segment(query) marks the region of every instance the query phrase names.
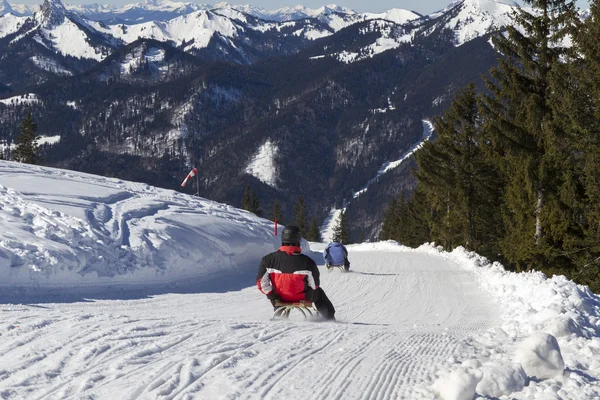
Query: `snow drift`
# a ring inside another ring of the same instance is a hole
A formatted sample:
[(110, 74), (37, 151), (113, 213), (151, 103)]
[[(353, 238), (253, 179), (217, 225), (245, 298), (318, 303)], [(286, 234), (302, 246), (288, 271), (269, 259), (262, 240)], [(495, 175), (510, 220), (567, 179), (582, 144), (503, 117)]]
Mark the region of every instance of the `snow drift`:
[(252, 214), (226, 205), (168, 190), (159, 189), (142, 184), (55, 169), (0, 161), (0, 288), (53, 288), (164, 283), (199, 277), (216, 277), (249, 266), (253, 272), (260, 258), (277, 247), (279, 241), (273, 234), (271, 223)]

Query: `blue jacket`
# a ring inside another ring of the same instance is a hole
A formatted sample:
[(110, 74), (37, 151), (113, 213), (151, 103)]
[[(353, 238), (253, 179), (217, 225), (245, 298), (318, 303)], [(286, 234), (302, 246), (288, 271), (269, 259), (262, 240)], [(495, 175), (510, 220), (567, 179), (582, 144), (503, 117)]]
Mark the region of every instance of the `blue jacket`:
[(326, 263), (330, 263), (332, 265), (344, 265), (344, 262), (347, 256), (347, 249), (341, 243), (337, 242), (331, 242), (326, 248), (323, 252), (323, 256)]

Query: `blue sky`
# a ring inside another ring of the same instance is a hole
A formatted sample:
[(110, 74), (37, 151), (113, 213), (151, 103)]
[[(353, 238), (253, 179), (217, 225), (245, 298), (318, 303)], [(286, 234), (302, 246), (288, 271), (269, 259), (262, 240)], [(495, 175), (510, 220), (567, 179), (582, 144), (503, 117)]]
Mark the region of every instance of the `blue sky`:
[[(454, 1), (452, 0), (378, 0), (374, 1), (354, 0), (275, 0), (229, 0), (228, 2), (232, 4), (249, 4), (269, 9), (277, 9), (286, 6), (292, 6), (301, 4), (311, 8), (317, 8), (331, 3), (350, 8), (358, 12), (382, 12), (394, 8), (406, 9), (415, 11), (421, 14), (429, 14), (435, 11), (442, 9)], [(143, 0), (61, 0), (65, 3), (70, 4), (89, 4), (94, 3), (121, 5), (139, 2)], [(9, 3), (34, 4), (40, 4), (43, 0), (8, 0)], [(191, 1), (204, 4), (214, 4), (222, 0), (214, 0), (210, 1), (200, 0), (173, 0), (176, 1), (189, 2)], [(578, 0), (577, 5), (581, 8), (588, 8), (588, 0)], [(502, 2), (511, 3), (511, 0), (502, 0)], [(522, 1), (515, 1), (521, 5)]]

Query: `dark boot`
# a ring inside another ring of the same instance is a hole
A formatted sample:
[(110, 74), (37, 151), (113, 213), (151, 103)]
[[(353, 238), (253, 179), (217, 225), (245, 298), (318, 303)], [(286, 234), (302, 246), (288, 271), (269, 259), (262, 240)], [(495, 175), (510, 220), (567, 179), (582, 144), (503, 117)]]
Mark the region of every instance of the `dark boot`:
[(322, 288), (318, 288), (312, 292), (312, 297), (311, 299), (315, 305), (320, 314), (327, 320), (331, 320), (335, 321), (335, 309), (331, 302), (326, 295)]
[(269, 299), (274, 309), (274, 311), (276, 311), (280, 308), (282, 307), (275, 306), (275, 304), (276, 300), (274, 299)]

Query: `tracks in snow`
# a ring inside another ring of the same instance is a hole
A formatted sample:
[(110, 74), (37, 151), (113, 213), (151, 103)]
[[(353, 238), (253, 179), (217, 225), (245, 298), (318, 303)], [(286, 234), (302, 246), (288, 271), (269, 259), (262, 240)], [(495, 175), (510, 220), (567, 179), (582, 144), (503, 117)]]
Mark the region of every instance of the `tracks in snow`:
[(42, 399), (114, 398), (116, 393), (123, 399), (278, 399), (282, 398), (379, 400), (396, 399), (432, 399), (429, 386), (438, 370), (473, 351), (468, 341), (471, 334), (494, 326), (494, 307), (478, 288), (473, 276), (441, 258), (418, 253), (355, 251), (350, 250), (354, 273), (322, 273), (322, 285), (337, 308), (340, 323), (292, 321), (269, 322), (271, 308), (254, 287), (227, 293), (171, 294), (133, 301), (101, 301), (86, 303), (2, 306), (3, 318), (0, 323), (0, 397)]

